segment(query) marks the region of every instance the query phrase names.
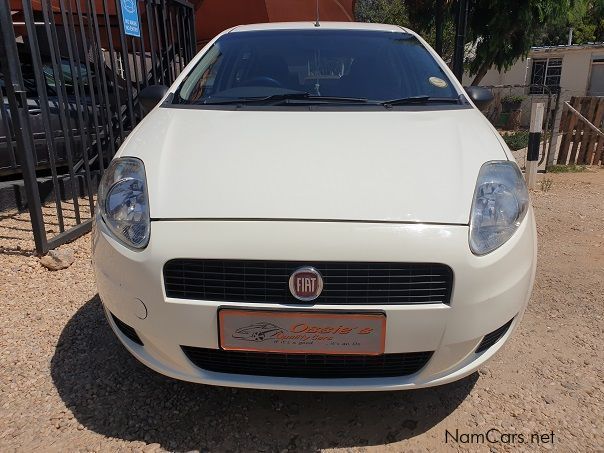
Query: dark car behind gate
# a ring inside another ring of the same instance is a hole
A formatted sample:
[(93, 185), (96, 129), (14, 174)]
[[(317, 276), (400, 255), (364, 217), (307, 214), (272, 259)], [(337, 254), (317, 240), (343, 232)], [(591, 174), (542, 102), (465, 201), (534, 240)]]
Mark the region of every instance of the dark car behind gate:
[[(121, 143), (144, 115), (137, 95), (144, 87), (157, 84), (170, 85), (195, 54), (194, 7), (185, 0), (42, 0), (38, 3), (27, 0), (0, 0), (0, 190), (5, 186), (23, 187), (32, 224), (36, 251), (41, 254), (89, 230), (94, 209), (94, 198), (99, 178)], [(57, 223), (58, 233), (50, 238), (47, 233), (47, 223)], [(49, 220), (49, 207), (53, 214)]]

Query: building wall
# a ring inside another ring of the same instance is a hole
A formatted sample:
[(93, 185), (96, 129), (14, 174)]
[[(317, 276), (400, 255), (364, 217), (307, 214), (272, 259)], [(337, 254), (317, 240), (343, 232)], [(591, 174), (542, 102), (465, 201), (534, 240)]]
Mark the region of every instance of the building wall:
[[(530, 52), (528, 58), (518, 60), (509, 70), (500, 72), (495, 69), (490, 69), (480, 83), (481, 86), (505, 85), (524, 85), (530, 83), (533, 59), (562, 58), (562, 67), (560, 80), (561, 92), (561, 102), (567, 101), (573, 96), (586, 96), (588, 90), (592, 68), (592, 58), (597, 55), (602, 55), (604, 45), (601, 46), (581, 47), (563, 47), (534, 50)], [(528, 89), (510, 89), (510, 94), (522, 94), (527, 96), (522, 106), (521, 124), (525, 127), (529, 125), (531, 104), (535, 102), (542, 102), (547, 103), (547, 96), (534, 95), (528, 96)], [(464, 85), (469, 85), (473, 79), (467, 72), (463, 78)]]
[[(495, 69), (490, 69), (480, 83), (481, 86), (500, 85), (529, 84), (530, 80), (533, 59), (558, 58), (563, 58), (562, 67), (561, 86), (564, 91), (568, 91), (572, 95), (578, 95), (583, 96), (587, 91), (591, 68), (592, 55), (598, 54), (602, 52), (602, 48), (597, 48), (593, 49), (589, 48), (569, 49), (562, 47), (563, 48), (543, 51), (532, 51), (529, 55), (527, 59), (519, 59), (511, 68), (506, 71), (500, 72)], [(464, 73), (463, 82), (466, 85), (471, 83), (473, 79), (468, 73)]]
[[(508, 85), (525, 84), (525, 76), (527, 80), (530, 76), (530, 67), (527, 74), (527, 59), (519, 59), (509, 70), (500, 72), (495, 68), (488, 70), (480, 84), (481, 86), (502, 85)], [(463, 77), (463, 85), (470, 85), (472, 82), (474, 77), (470, 75), (466, 72)]]

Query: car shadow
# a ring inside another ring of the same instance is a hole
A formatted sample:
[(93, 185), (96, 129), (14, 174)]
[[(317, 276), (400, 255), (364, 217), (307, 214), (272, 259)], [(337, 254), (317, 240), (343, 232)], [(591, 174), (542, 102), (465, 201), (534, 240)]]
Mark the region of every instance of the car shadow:
[(60, 396), (79, 422), (87, 428), (100, 434), (125, 440), (159, 444), (166, 449), (179, 451), (198, 450), (241, 451), (313, 451), (326, 448), (345, 448), (387, 444), (416, 436), (426, 431), (448, 416), (468, 395), (478, 379), (477, 373), (455, 383), (435, 388), (400, 392), (344, 393), (284, 392), (213, 387), (177, 381), (158, 374), (142, 365), (126, 351), (112, 333), (106, 321), (97, 295), (81, 307), (69, 321), (62, 332), (51, 362), (51, 375)]

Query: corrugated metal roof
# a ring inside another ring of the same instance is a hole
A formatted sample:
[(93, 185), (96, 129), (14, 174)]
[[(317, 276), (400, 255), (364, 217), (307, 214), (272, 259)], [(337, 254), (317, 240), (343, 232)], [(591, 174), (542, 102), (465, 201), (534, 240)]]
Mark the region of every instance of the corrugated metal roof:
[(597, 48), (604, 48), (604, 42), (590, 42), (586, 44), (559, 45), (555, 46), (539, 46), (531, 48), (531, 52), (543, 52), (561, 50), (559, 51), (572, 50), (577, 50)]

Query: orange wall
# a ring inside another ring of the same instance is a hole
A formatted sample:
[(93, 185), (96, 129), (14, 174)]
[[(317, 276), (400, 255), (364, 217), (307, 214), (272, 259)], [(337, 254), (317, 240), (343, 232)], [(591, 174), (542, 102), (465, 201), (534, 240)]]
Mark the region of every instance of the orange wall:
[(241, 24), (267, 22), (268, 17), (265, 0), (203, 0), (196, 11), (196, 34), (198, 43), (205, 43), (224, 30), (233, 26)]
[[(196, 31), (198, 45), (203, 45), (219, 33), (224, 30), (237, 25), (266, 22), (299, 21), (314, 21), (316, 17), (316, 0), (194, 0), (196, 7)], [(320, 15), (322, 20), (329, 21), (354, 21), (354, 5), (356, 0), (320, 0)]]

